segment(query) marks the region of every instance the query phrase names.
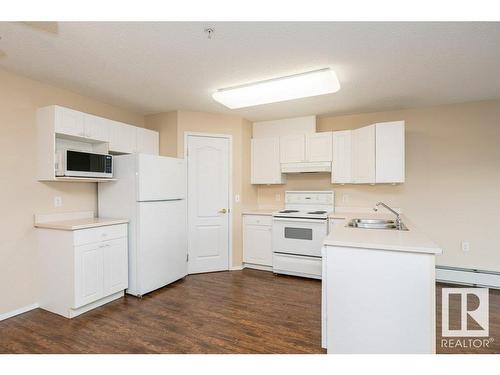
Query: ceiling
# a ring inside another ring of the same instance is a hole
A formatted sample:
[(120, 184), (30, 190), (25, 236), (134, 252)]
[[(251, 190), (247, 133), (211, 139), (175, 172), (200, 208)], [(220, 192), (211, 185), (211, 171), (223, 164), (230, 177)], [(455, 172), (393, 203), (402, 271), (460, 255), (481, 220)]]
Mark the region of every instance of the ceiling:
[[(163, 112), (177, 109), (236, 114), (251, 120), (262, 120), (313, 114), (343, 114), (406, 108), (500, 98), (500, 23), (369, 23), (251, 22), (209, 23), (185, 22), (60, 22), (55, 32), (48, 32), (19, 23), (0, 22), (0, 49), (7, 55), (0, 58), (0, 67), (144, 114)], [(334, 94), (234, 110), (230, 110), (211, 99), (211, 93), (217, 89), (326, 67), (334, 68), (342, 89)], [(216, 30), (210, 40), (204, 30), (208, 25)]]

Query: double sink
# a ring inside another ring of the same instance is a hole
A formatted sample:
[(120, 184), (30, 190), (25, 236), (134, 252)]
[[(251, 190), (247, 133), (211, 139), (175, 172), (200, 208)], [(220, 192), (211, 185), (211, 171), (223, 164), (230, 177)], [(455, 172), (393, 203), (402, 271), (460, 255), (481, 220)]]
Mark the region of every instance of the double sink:
[(398, 230), (406, 231), (409, 229), (402, 222), (397, 220), (383, 219), (369, 219), (355, 218), (350, 221), (347, 225), (349, 227), (364, 229), (377, 229)]

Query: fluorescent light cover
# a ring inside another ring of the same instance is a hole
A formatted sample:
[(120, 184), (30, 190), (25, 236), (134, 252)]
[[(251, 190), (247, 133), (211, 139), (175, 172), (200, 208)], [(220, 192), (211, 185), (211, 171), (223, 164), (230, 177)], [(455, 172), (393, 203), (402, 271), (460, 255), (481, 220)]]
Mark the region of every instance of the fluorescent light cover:
[(269, 103), (285, 101), (300, 98), (322, 95), (337, 92), (340, 88), (340, 84), (334, 71), (328, 68), (305, 73), (263, 81), (220, 90), (213, 93), (213, 99), (232, 109), (254, 106)]

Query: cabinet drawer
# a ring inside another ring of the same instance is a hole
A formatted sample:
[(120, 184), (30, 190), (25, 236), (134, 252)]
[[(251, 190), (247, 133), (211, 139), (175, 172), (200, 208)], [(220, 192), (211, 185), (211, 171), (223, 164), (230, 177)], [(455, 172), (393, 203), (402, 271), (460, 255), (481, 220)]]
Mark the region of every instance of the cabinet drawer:
[(78, 230), (74, 232), (74, 245), (76, 246), (114, 239), (118, 238), (127, 237), (127, 224), (120, 224), (118, 225), (114, 225), (92, 228)]
[(267, 216), (261, 215), (263, 216), (257, 215), (245, 215), (244, 218), (244, 224), (257, 225), (266, 225), (271, 226), (272, 224), (272, 216)]
[(273, 253), (273, 272), (278, 273), (288, 274), (320, 279), (322, 274), (322, 258), (310, 257), (277, 253)]

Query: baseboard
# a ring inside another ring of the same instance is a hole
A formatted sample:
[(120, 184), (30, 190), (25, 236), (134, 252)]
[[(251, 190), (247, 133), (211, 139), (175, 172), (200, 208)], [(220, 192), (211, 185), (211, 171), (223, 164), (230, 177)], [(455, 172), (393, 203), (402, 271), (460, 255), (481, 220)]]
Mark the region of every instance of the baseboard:
[(243, 268), (248, 268), (255, 269), (259, 270), (272, 272), (274, 267), (270, 266), (261, 265), (249, 263), (243, 263)]
[(19, 315), (37, 308), (39, 307), (38, 303), (37, 303), (22, 307), (12, 311), (0, 314), (0, 321)]
[(241, 266), (231, 266), (229, 270), (232, 271), (238, 271), (243, 269), (244, 268), (243, 265), (239, 265)]
[(464, 285), (487, 287), (495, 289), (500, 289), (500, 273), (487, 271), (469, 269), (437, 266), (436, 269), (436, 281), (440, 282)]

